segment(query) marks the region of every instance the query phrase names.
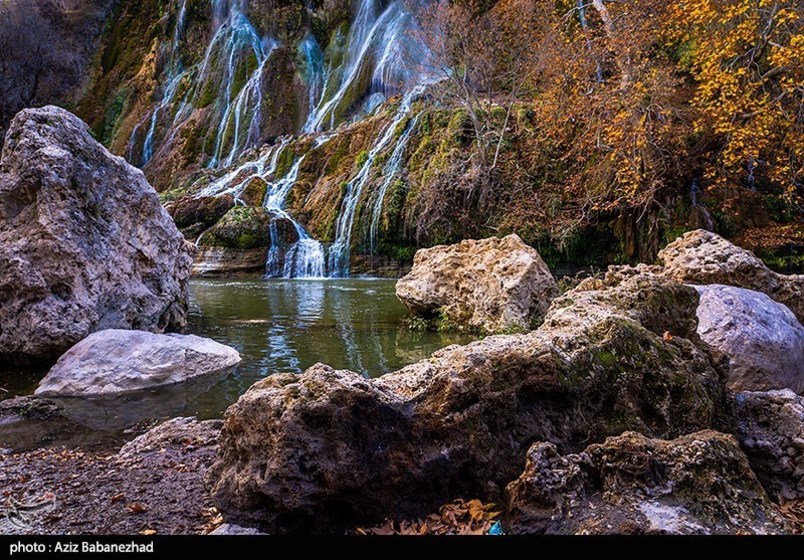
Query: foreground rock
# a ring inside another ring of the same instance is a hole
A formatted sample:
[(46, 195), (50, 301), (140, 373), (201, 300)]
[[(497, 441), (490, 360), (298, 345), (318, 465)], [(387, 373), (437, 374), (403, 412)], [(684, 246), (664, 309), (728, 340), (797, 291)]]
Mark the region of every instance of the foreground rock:
[(185, 326), (192, 247), (188, 247), (141, 172), (106, 150), (92, 138), (86, 125), (72, 114), (53, 106), (19, 112), (10, 126), (0, 161), (0, 342), (0, 361), (20, 362), (53, 359), (92, 332), (112, 328), (140, 329), (160, 332)]
[(776, 500), (782, 502), (790, 500), (804, 499), (804, 397), (798, 396), (789, 390), (764, 392), (744, 392), (736, 395), (735, 414), (737, 421), (737, 436), (750, 461), (754, 471), (761, 482)]
[(244, 207), (240, 206), (230, 209), (223, 218), (200, 236), (198, 254), (193, 267), (193, 273), (197, 275), (212, 275), (264, 272), (269, 251), (275, 246), (278, 260), (282, 261), (288, 248), (298, 240), (298, 235), (292, 222), (280, 213), (270, 211), (260, 207)]
[(696, 312), (699, 321), (698, 332), (704, 341), (728, 357), (730, 366), (728, 386), (736, 391), (762, 391), (789, 388), (798, 393), (804, 391), (804, 329), (795, 316), (787, 307), (774, 301), (763, 293), (729, 286), (709, 285), (695, 287), (700, 295), (700, 304)]
[(765, 264), (752, 253), (733, 244), (714, 233), (700, 229), (686, 233), (659, 253), (659, 259), (664, 265), (663, 274), (682, 282), (697, 284), (722, 284), (740, 287), (765, 293), (774, 300), (787, 306), (795, 314), (799, 321), (804, 322), (804, 275), (783, 275), (770, 270)]
[[(332, 532), (381, 520), (391, 513), (419, 515), (457, 497), (475, 496), (494, 501), (502, 496), (504, 486), (521, 473), (527, 448), (535, 440), (555, 442), (561, 452), (580, 451), (589, 444), (632, 429), (655, 437), (670, 438), (711, 426), (724, 397), (721, 376), (710, 364), (708, 354), (683, 336), (694, 336), (698, 298), (694, 289), (631, 269), (585, 285), (555, 301), (542, 328), (527, 335), (495, 336), (466, 346), (446, 348), (429, 359), (376, 379), (318, 364), (301, 375), (276, 374), (256, 383), (227, 411), (218, 460), (209, 475), (212, 497), (231, 522), (260, 526), (270, 533), (303, 531)], [(661, 337), (666, 330), (676, 334), (668, 341)]]
[(40, 383), (35, 394), (43, 396), (78, 396), (107, 395), (138, 390), (183, 382), (199, 377), (216, 373), (240, 363), (240, 354), (235, 350), (211, 340), (195, 336), (173, 334), (161, 335), (140, 331), (107, 330), (92, 334), (63, 355)]
[(602, 534), (655, 533), (686, 534), (784, 533), (786, 525), (752, 472), (747, 459), (732, 436), (710, 431), (703, 431), (669, 441), (650, 439), (638, 433), (630, 432), (590, 446), (580, 454), (561, 455), (553, 443), (535, 443), (529, 450), (525, 472), (508, 486), (507, 530), (516, 533)]
[(417, 251), (411, 272), (397, 282), (396, 292), (400, 300), (412, 313), (429, 318), (438, 315), (450, 323), (492, 333), (510, 330), (530, 330), (534, 323), (542, 319), (551, 301), (559, 293), (556, 281), (536, 250), (526, 245), (516, 234), (501, 238), (491, 238), (480, 240), (466, 240), (456, 245), (435, 247)]

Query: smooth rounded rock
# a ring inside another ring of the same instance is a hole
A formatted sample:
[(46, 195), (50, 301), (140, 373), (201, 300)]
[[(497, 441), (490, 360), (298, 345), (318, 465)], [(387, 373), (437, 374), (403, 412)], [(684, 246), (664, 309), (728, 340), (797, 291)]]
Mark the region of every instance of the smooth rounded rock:
[(35, 394), (45, 396), (90, 396), (114, 394), (173, 384), (216, 373), (236, 365), (242, 360), (236, 350), (212, 340), (191, 335), (168, 334), (163, 335), (139, 331), (105, 330), (91, 335), (79, 343), (62, 356), (40, 383)]
[(804, 391), (804, 328), (790, 310), (763, 293), (731, 286), (716, 285), (694, 286), (700, 295), (700, 302), (696, 313), (699, 321), (698, 333), (704, 341), (728, 357), (730, 369), (728, 384), (734, 391), (764, 391), (789, 388), (798, 393)]

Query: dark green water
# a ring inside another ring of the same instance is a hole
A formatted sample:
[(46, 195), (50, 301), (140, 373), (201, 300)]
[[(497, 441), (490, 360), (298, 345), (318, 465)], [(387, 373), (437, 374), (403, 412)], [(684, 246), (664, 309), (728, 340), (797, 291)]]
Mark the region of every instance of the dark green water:
[[(224, 411), (257, 380), (278, 372), (300, 372), (318, 362), (372, 376), (378, 376), (427, 357), (434, 351), (450, 344), (470, 342), (469, 336), (412, 332), (402, 322), (407, 313), (394, 295), (394, 280), (364, 279), (321, 280), (195, 280), (191, 282), (192, 296), (188, 332), (213, 339), (236, 348), (244, 360), (224, 378), (217, 376), (131, 394), (97, 399), (61, 399), (67, 420), (0, 419), (0, 448), (31, 448), (47, 445), (82, 445), (110, 439), (114, 442), (132, 437), (139, 429), (127, 430), (132, 425), (144, 426), (157, 419), (194, 415), (204, 419), (221, 417)], [(26, 369), (0, 372), (0, 400), (11, 396), (31, 394), (46, 371)]]
[(191, 312), (188, 331), (235, 347), (243, 357), (243, 361), (230, 375), (196, 400), (187, 412), (205, 417), (219, 417), (225, 408), (257, 380), (276, 372), (300, 372), (319, 361), (339, 369), (348, 369), (370, 376), (378, 376), (427, 357), (434, 351), (450, 344), (467, 342), (472, 339), (464, 335), (411, 332), (402, 322), (407, 312), (394, 295), (395, 281), (382, 279), (278, 280), (196, 280), (192, 282)]

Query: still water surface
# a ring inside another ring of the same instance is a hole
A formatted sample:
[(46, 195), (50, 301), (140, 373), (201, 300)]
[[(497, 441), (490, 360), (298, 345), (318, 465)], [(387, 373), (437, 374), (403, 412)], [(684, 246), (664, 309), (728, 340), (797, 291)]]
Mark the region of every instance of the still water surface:
[[(68, 421), (42, 421), (0, 422), (0, 447), (29, 448), (47, 445), (92, 443), (104, 433), (118, 441), (130, 426), (164, 418), (193, 415), (203, 419), (221, 417), (226, 408), (259, 379), (278, 372), (300, 373), (317, 361), (370, 376), (377, 376), (425, 358), (434, 351), (450, 344), (470, 342), (468, 335), (411, 332), (403, 322), (406, 312), (394, 295), (394, 280), (366, 279), (311, 280), (265, 280), (259, 279), (213, 280), (201, 279), (191, 281), (191, 308), (187, 331), (235, 347), (244, 360), (225, 377), (214, 376), (178, 385), (103, 399), (61, 399)], [(1, 398), (32, 393), (45, 370), (0, 371)]]
[(206, 417), (219, 417), (224, 409), (257, 380), (276, 372), (300, 372), (319, 361), (339, 369), (348, 369), (370, 376), (377, 376), (427, 357), (434, 351), (449, 344), (469, 342), (471, 338), (465, 335), (411, 332), (402, 322), (407, 312), (394, 295), (395, 281), (382, 279), (278, 280), (196, 280), (192, 282), (191, 310), (188, 331), (235, 347), (243, 357), (243, 362), (225, 379), (201, 396), (189, 412)]

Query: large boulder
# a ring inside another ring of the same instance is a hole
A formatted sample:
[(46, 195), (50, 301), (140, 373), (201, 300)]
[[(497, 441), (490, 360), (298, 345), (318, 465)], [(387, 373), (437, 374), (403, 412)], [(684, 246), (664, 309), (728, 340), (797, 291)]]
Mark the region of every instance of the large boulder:
[(795, 316), (787, 307), (770, 299), (767, 295), (747, 289), (718, 285), (696, 286), (700, 296), (700, 304), (697, 310), (698, 332), (702, 339), (728, 358), (730, 365), (728, 384), (734, 391), (763, 391), (789, 388), (798, 393), (804, 391), (804, 329)]
[(20, 362), (52, 359), (94, 331), (112, 328), (139, 329), (160, 332), (185, 326), (189, 278), (193, 247), (186, 244), (141, 171), (114, 156), (93, 139), (86, 124), (68, 112), (53, 106), (19, 112), (10, 126), (0, 160), (0, 361)]
[[(573, 291), (556, 301), (542, 328), (526, 335), (493, 336), (471, 344), (443, 349), (430, 358), (374, 380), (349, 371), (336, 371), (319, 363), (301, 375), (275, 374), (255, 384), (227, 411), (217, 461), (209, 476), (212, 496), (229, 521), (264, 527), (269, 533), (298, 531), (337, 532), (352, 524), (378, 522), (391, 511), (400, 516), (421, 514), (456, 497), (476, 496), (494, 501), (502, 496), (504, 485), (521, 473), (528, 445), (537, 440), (553, 442), (563, 452), (581, 451), (587, 444), (633, 429), (655, 437), (670, 438), (711, 426), (724, 396), (721, 374), (711, 365), (708, 354), (682, 335), (694, 330), (695, 290), (659, 277), (636, 273), (610, 279), (596, 291), (589, 285), (581, 299)], [(668, 329), (677, 336), (662, 338)]]
[(437, 314), (451, 323), (489, 333), (513, 330), (528, 330), (543, 317), (552, 300), (559, 292), (556, 281), (536, 250), (525, 244), (516, 234), (501, 238), (491, 238), (480, 240), (465, 240), (455, 245), (434, 247), (417, 251), (411, 272), (397, 282), (396, 292), (399, 299), (412, 313), (430, 318)]
[(804, 499), (804, 397), (799, 396), (788, 390), (765, 392), (744, 392), (736, 395), (734, 410), (737, 423), (736, 435), (742, 447), (748, 456), (752, 467), (757, 476), (771, 495), (779, 502)]
[(664, 266), (663, 274), (678, 281), (696, 284), (722, 284), (740, 287), (765, 293), (773, 299), (789, 307), (800, 321), (804, 322), (804, 275), (783, 275), (770, 270), (763, 262), (752, 253), (733, 244), (716, 234), (702, 229), (698, 229), (687, 233), (670, 244), (659, 253), (658, 257)]
[(747, 459), (732, 436), (712, 431), (701, 431), (669, 441), (650, 439), (639, 433), (630, 432), (590, 446), (580, 454), (561, 455), (554, 443), (538, 442), (529, 449), (525, 471), (507, 487), (508, 500), (505, 524), (508, 532), (536, 534), (656, 534), (777, 534), (785, 532), (785, 523), (752, 472)]
[(94, 333), (80, 342), (63, 355), (39, 384), (35, 394), (43, 396), (85, 396), (106, 395), (134, 391), (183, 382), (202, 376), (214, 374), (238, 364), (241, 358), (236, 350), (208, 339), (190, 335), (167, 334), (163, 335), (139, 331), (108, 330)]

